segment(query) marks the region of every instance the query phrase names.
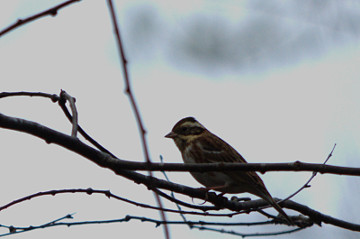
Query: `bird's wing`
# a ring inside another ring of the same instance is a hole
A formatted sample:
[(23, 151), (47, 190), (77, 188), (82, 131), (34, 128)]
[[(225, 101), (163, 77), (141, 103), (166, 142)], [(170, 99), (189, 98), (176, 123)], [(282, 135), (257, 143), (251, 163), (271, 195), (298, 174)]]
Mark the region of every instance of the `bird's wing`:
[(218, 137), (214, 135), (212, 135), (216, 137), (206, 138), (208, 137), (202, 137), (201, 140), (197, 146), (201, 148), (201, 152), (203, 152), (203, 155), (209, 162), (214, 163), (222, 162), (227, 163), (237, 163), (241, 162), (242, 163), (246, 163), (246, 161), (234, 148)]
[[(246, 161), (235, 149), (220, 138), (214, 135), (216, 137), (212, 137), (211, 140), (209, 138), (205, 137), (201, 139), (201, 143), (198, 144), (201, 149), (203, 156), (207, 162), (216, 163), (222, 162), (227, 163), (247, 163)], [(255, 187), (254, 191), (261, 191), (267, 194), (268, 193), (263, 182), (256, 172), (252, 171), (229, 171), (229, 175), (230, 174), (237, 178), (238, 181), (244, 184), (251, 183)], [(256, 194), (256, 193), (250, 192)]]

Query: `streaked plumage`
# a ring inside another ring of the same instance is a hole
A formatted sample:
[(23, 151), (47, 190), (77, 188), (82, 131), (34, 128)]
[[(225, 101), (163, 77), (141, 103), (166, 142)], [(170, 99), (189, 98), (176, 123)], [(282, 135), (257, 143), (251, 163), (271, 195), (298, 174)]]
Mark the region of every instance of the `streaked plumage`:
[[(175, 125), (170, 133), (164, 137), (172, 138), (182, 154), (183, 161), (186, 163), (215, 163), (222, 162), (247, 163), (245, 159), (232, 147), (220, 138), (213, 134), (192, 117), (188, 117), (181, 120)], [(200, 183), (206, 187), (206, 189), (219, 191), (223, 193), (243, 193), (245, 192), (253, 194), (265, 200), (269, 203), (282, 215), (291, 223), (291, 220), (278, 204), (274, 200), (266, 188), (263, 182), (256, 172), (250, 171), (228, 171), (226, 172), (207, 172), (203, 173), (197, 172), (191, 172), (192, 176)]]

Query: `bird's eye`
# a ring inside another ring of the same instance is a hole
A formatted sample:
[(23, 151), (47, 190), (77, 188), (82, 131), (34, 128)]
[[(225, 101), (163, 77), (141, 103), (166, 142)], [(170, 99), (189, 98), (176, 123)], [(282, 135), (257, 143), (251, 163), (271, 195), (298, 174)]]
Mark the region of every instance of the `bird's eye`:
[(183, 127), (181, 128), (182, 132), (184, 132), (188, 131), (188, 127)]

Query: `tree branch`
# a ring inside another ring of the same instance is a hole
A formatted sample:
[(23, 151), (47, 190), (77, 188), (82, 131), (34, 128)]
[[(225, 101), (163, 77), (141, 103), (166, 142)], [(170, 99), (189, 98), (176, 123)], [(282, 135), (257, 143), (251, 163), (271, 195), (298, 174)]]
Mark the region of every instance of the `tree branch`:
[(360, 168), (355, 168), (327, 165), (321, 164), (305, 163), (298, 161), (291, 163), (249, 163), (245, 164), (239, 163), (219, 163), (201, 164), (163, 163), (147, 163), (124, 160), (112, 157), (107, 154), (94, 149), (91, 147), (83, 143), (78, 139), (64, 134), (37, 123), (14, 117), (7, 116), (0, 113), (0, 127), (14, 130), (30, 134), (40, 138), (44, 140), (48, 143), (55, 143), (81, 155), (93, 161), (102, 167), (110, 167), (125, 170), (141, 170), (164, 171), (186, 171), (195, 172), (218, 171), (258, 171), (262, 173), (269, 171), (304, 171), (353, 176), (360, 176)]
[[(85, 193), (89, 195), (96, 194), (104, 194), (107, 198), (111, 198), (122, 201), (135, 206), (149, 209), (158, 210), (163, 210), (167, 212), (176, 213), (195, 215), (202, 216), (213, 216), (217, 217), (232, 216), (231, 214), (214, 214), (191, 211), (176, 210), (152, 206), (147, 204), (141, 203), (124, 198), (114, 194), (109, 191), (111, 190), (99, 190), (90, 188), (84, 189), (81, 188), (77, 189), (66, 189), (52, 190), (35, 193), (18, 199), (14, 200), (6, 205), (0, 206), (0, 212), (8, 208), (16, 205), (25, 201), (30, 200), (34, 198), (46, 196), (54, 196), (59, 194), (63, 194), (72, 193), (70, 194), (79, 193)], [(191, 204), (186, 206), (191, 207)]]
[(56, 16), (58, 11), (63, 8), (73, 3), (81, 1), (82, 0), (70, 0), (44, 11), (29, 17), (24, 19), (18, 19), (17, 22), (0, 31), (0, 37), (9, 32), (17, 28), (30, 22), (49, 15), (50, 16)]
[[(126, 92), (128, 96), (136, 118), (137, 123), (140, 133), (141, 140), (145, 161), (148, 163), (152, 163), (149, 155), (148, 146), (146, 139), (146, 133), (140, 114), (138, 107), (135, 100), (135, 97), (132, 91), (130, 84), (129, 76), (127, 68), (127, 58), (126, 60), (123, 44), (121, 40), (119, 27), (117, 22), (117, 18), (115, 12), (112, 0), (108, 0), (109, 9), (110, 11), (110, 15), (115, 33), (115, 38), (119, 51), (119, 55), (121, 59), (122, 63), (125, 84), (126, 88)], [(159, 207), (162, 208), (163, 206), (160, 196), (153, 190), (156, 201)], [(170, 233), (166, 224), (164, 224), (164, 233), (166, 239), (170, 239)], [(160, 215), (163, 221), (166, 221), (166, 216), (164, 211), (160, 211)], [(148, 171), (149, 176), (153, 176), (152, 171)]]
[[(48, 143), (54, 143), (70, 150), (78, 154), (83, 156), (93, 162), (102, 167), (107, 168), (119, 175), (129, 179), (137, 183), (146, 185), (150, 190), (154, 188), (160, 188), (169, 190), (195, 198), (206, 200), (219, 208), (226, 208), (233, 211), (250, 210), (255, 210), (260, 207), (268, 205), (264, 200), (253, 200), (246, 202), (240, 203), (233, 201), (229, 201), (226, 197), (219, 196), (214, 193), (207, 193), (203, 190), (200, 190), (185, 186), (148, 176), (121, 168), (118, 163), (120, 160), (97, 150), (81, 142), (78, 138), (72, 137), (46, 127), (37, 123), (13, 117), (11, 117), (0, 114), (0, 127), (27, 133), (43, 139)], [(319, 224), (322, 222), (334, 225), (340, 227), (356, 231), (360, 231), (360, 225), (351, 223), (323, 214), (298, 203), (289, 200), (281, 203), (283, 207), (295, 210), (310, 217), (311, 219)]]
[[(49, 94), (41, 92), (27, 92), (21, 91), (23, 92), (1, 92), (0, 95), (0, 99), (3, 98), (17, 96), (21, 96), (40, 97), (47, 98), (51, 100), (54, 103), (58, 102), (58, 104), (61, 108), (63, 111), (65, 115), (72, 124), (74, 124), (73, 116), (71, 115), (66, 106), (66, 99), (63, 94), (61, 94), (62, 90), (59, 95), (53, 94)], [(112, 157), (116, 157), (113, 154), (101, 145), (95, 140), (86, 133), (78, 123), (77, 128), (77, 129), (82, 136), (99, 150), (108, 154), (112, 156)]]
[(278, 235), (287, 234), (297, 231), (305, 229), (303, 228), (298, 228), (279, 232), (257, 233), (242, 233), (220, 229), (206, 227), (203, 225), (214, 226), (249, 226), (266, 225), (272, 223), (271, 221), (257, 222), (251, 223), (218, 223), (199, 221), (190, 221), (186, 222), (182, 221), (164, 221), (153, 219), (152, 218), (127, 215), (123, 218), (106, 220), (88, 221), (64, 222), (62, 220), (69, 219), (73, 219), (73, 214), (68, 214), (68, 215), (44, 224), (36, 226), (30, 225), (32, 226), (24, 227), (12, 226), (0, 225), (2, 227), (9, 229), (10, 233), (0, 234), (0, 237), (5, 236), (21, 233), (28, 232), (34, 230), (54, 227), (57, 226), (68, 226), (66, 227), (75, 226), (101, 224), (122, 223), (129, 222), (133, 220), (144, 222), (154, 223), (156, 227), (166, 224), (179, 225), (184, 225), (189, 224), (193, 225), (192, 228), (196, 228), (199, 230), (205, 230), (218, 232), (232, 235), (244, 237), (263, 236)]
[[(332, 156), (333, 149), (326, 160), (323, 164), (305, 163), (300, 161), (285, 163), (249, 163), (245, 164), (239, 163), (218, 163), (200, 164), (166, 163), (146, 163), (123, 160), (118, 159), (116, 163), (118, 167), (126, 170), (159, 171), (174, 171), (181, 172), (179, 171), (195, 172), (218, 171), (229, 171), (233, 170), (242, 171), (257, 171), (263, 173), (270, 171), (300, 171), (327, 174), (333, 174), (353, 176), (360, 176), (360, 168), (344, 167), (340, 166), (326, 165), (327, 160)], [(0, 98), (3, 98), (13, 96), (29, 96), (33, 97), (36, 96), (48, 98), (55, 102), (59, 102), (60, 106), (70, 122), (73, 122), (72, 116), (67, 109), (64, 101), (61, 100), (60, 96), (54, 94), (50, 94), (39, 92), (0, 92)], [(107, 150), (93, 139), (78, 125), (78, 130), (84, 137), (87, 140), (100, 150), (116, 158), (112, 153)]]

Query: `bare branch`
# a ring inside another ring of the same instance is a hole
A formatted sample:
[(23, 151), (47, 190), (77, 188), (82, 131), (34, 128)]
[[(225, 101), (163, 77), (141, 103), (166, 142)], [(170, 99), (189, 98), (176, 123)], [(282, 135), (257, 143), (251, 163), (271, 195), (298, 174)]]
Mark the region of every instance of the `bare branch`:
[(244, 237), (261, 236), (277, 235), (286, 234), (305, 229), (303, 228), (298, 228), (290, 230), (280, 232), (258, 233), (249, 233), (247, 234), (221, 229), (212, 228), (208, 227), (204, 227), (204, 225), (213, 226), (251, 226), (266, 225), (272, 223), (271, 221), (258, 222), (242, 223), (217, 223), (201, 221), (190, 221), (186, 222), (182, 221), (163, 221), (150, 218), (128, 215), (122, 218), (116, 219), (105, 220), (89, 221), (67, 222), (60, 222), (66, 219), (73, 219), (72, 214), (68, 214), (68, 215), (44, 224), (37, 226), (32, 225), (27, 227), (23, 227), (0, 225), (0, 227), (8, 228), (10, 233), (0, 234), (0, 237), (41, 229), (53, 227), (58, 226), (68, 226), (66, 227), (75, 226), (88, 225), (103, 224), (120, 223), (129, 222), (132, 220), (154, 223), (157, 227), (164, 224), (181, 225), (192, 224), (192, 228), (196, 228), (200, 230), (205, 230), (219, 232), (221, 233)]
[(305, 163), (297, 161), (292, 163), (250, 163), (246, 164), (236, 163), (228, 163), (194, 164), (168, 163), (150, 163), (152, 164), (123, 160), (112, 157), (104, 153), (98, 151), (82, 143), (76, 139), (72, 139), (68, 136), (59, 132), (46, 127), (37, 123), (18, 118), (7, 116), (0, 113), (0, 127), (19, 131), (31, 134), (45, 140), (47, 143), (55, 143), (79, 154), (89, 159), (103, 167), (108, 167), (110, 164), (112, 168), (122, 170), (142, 170), (165, 171), (188, 171), (195, 172), (218, 171), (229, 171), (234, 170), (267, 172), (268, 171), (306, 171), (353, 176), (360, 176), (360, 168), (355, 168), (327, 165), (321, 164)]
[(58, 95), (54, 94), (49, 94), (41, 92), (27, 92), (21, 91), (23, 92), (1, 92), (0, 95), (0, 99), (3, 98), (17, 96), (23, 96), (38, 97), (42, 97), (51, 99), (54, 103), (58, 101), (59, 101), (60, 97)]
[(262, 173), (272, 171), (283, 171), (306, 172), (318, 172), (322, 174), (332, 174), (354, 176), (360, 176), (360, 168), (345, 167), (339, 166), (327, 165), (311, 163), (300, 162), (300, 161), (285, 163), (249, 163), (245, 164), (241, 163), (202, 163), (201, 165), (189, 163), (188, 164), (176, 163), (154, 163), (148, 164), (140, 162), (129, 161), (125, 160), (120, 160), (117, 165), (123, 169), (130, 170), (142, 171), (146, 170), (158, 171), (187, 172), (197, 172), (220, 171), (257, 171)]
[[(117, 174), (133, 181), (137, 183), (146, 185), (151, 190), (155, 188), (169, 190), (195, 198), (206, 200), (211, 203), (220, 208), (225, 208), (233, 211), (250, 210), (256, 210), (261, 207), (269, 204), (263, 200), (252, 200), (247, 202), (239, 203), (234, 201), (230, 201), (223, 197), (219, 196), (214, 193), (207, 193), (203, 191), (152, 177), (143, 175), (132, 171), (125, 170), (119, 167), (118, 163), (119, 159), (114, 158), (83, 143), (78, 139), (61, 133), (34, 122), (29, 121), (22, 119), (6, 116), (0, 113), (0, 127), (27, 133), (43, 139), (50, 143), (55, 143), (76, 153), (83, 156), (100, 166), (112, 170)], [(308, 216), (318, 224), (322, 222), (352, 230), (360, 231), (360, 225), (347, 222), (324, 214), (292, 201), (289, 200), (282, 203), (283, 207), (295, 210), (303, 214)]]
[(299, 228), (277, 232), (258, 233), (242, 233), (236, 232), (232, 230), (230, 231), (222, 229), (217, 229), (206, 227), (200, 227), (196, 226), (195, 228), (197, 228), (200, 230), (214, 231), (216, 232), (233, 235), (234, 236), (239, 236), (243, 238), (248, 237), (257, 237), (270, 236), (274, 236), (288, 234), (293, 233), (304, 229), (306, 228)]
[[(353, 176), (360, 176), (360, 168), (345, 167), (339, 166), (327, 165), (325, 164), (329, 159), (331, 157), (336, 145), (336, 143), (332, 150), (323, 164), (319, 164), (300, 162), (300, 161), (285, 163), (249, 163), (245, 164), (239, 163), (222, 163), (200, 164), (202, 165), (194, 164), (170, 163), (146, 163), (130, 161), (118, 159), (117, 163), (119, 168), (129, 170), (174, 171), (178, 172), (182, 171), (191, 172), (222, 171), (230, 171), (234, 170), (239, 171), (258, 171), (262, 173), (270, 171), (294, 171), (298, 172), (303, 171), (325, 174), (333, 174)], [(3, 98), (11, 96), (39, 96), (49, 98), (54, 102), (58, 101), (64, 112), (70, 121), (72, 122), (72, 117), (64, 105), (64, 101), (61, 105), (60, 97), (55, 94), (48, 94), (40, 92), (0, 92), (0, 98)], [(78, 127), (80, 133), (98, 149), (109, 154), (115, 158), (115, 156), (94, 140), (79, 126)]]
[[(294, 193), (277, 203), (282, 203), (280, 202), (285, 201), (293, 197), (303, 190), (303, 189), (308, 188), (310, 187), (310, 183), (317, 174), (317, 172), (313, 172), (313, 174), (312, 175), (304, 185)], [(331, 151), (326, 159), (323, 164), (324, 165), (326, 164), (331, 157), (334, 150), (336, 146), (336, 145), (335, 143)]]
[(44, 11), (29, 17), (24, 19), (17, 19), (19, 20), (15, 23), (0, 31), (0, 37), (9, 32), (17, 28), (30, 22), (49, 15), (50, 16), (56, 16), (58, 11), (63, 8), (73, 3), (81, 1), (82, 0), (70, 0)]
[(125, 91), (127, 94), (129, 98), (131, 105), (132, 108), (134, 112), (139, 129), (141, 138), (142, 145), (146, 162), (150, 163), (151, 162), (148, 151), (148, 147), (146, 139), (146, 131), (143, 124), (138, 107), (135, 100), (135, 97), (130, 84), (129, 76), (127, 68), (127, 64), (128, 62), (125, 56), (123, 45), (121, 40), (119, 28), (116, 17), (112, 2), (112, 0), (108, 0), (109, 8), (110, 8), (111, 18), (113, 23), (115, 34), (117, 45), (119, 50), (119, 54), (122, 64), (121, 64), (123, 69), (124, 75), (125, 87), (126, 87)]
[(71, 135), (72, 137), (76, 137), (78, 130), (78, 115), (77, 110), (75, 105), (75, 101), (76, 101), (74, 97), (70, 96), (66, 91), (62, 90), (61, 89), (60, 97), (60, 101), (68, 101), (70, 105), (70, 108), (72, 112), (72, 131)]
[[(111, 18), (115, 33), (115, 37), (119, 51), (119, 55), (122, 61), (122, 65), (124, 74), (124, 79), (126, 87), (126, 92), (128, 96), (135, 115), (138, 126), (140, 133), (141, 141), (145, 159), (146, 163), (151, 163), (148, 149), (148, 145), (146, 139), (146, 133), (140, 114), (138, 107), (135, 101), (135, 97), (132, 91), (130, 84), (129, 76), (127, 68), (127, 58), (126, 60), (123, 44), (121, 40), (119, 27), (117, 22), (117, 18), (115, 12), (112, 0), (108, 0), (109, 9)], [(156, 201), (159, 207), (161, 208), (163, 207), (161, 199), (159, 195), (153, 190)], [(165, 239), (170, 239), (170, 233), (168, 228), (165, 223), (164, 228)], [(165, 212), (161, 209), (160, 214), (162, 220), (166, 221), (166, 217)], [(153, 177), (152, 171), (148, 171), (149, 176)]]
[(354, 176), (360, 176), (360, 168), (345, 167), (339, 166), (327, 165), (311, 163), (300, 162), (300, 161), (285, 163), (249, 163), (245, 164), (241, 163), (204, 163), (200, 165), (196, 164), (168, 163), (157, 163), (145, 164), (145, 163), (122, 160), (119, 163), (119, 167), (128, 170), (141, 170), (164, 171), (168, 171), (179, 172), (183, 171), (194, 172), (221, 171), (257, 171), (263, 173), (270, 171), (290, 171), (301, 172), (299, 171), (308, 172), (318, 172), (324, 174), (332, 174)]
[[(61, 96), (54, 94), (50, 94), (39, 92), (26, 92), (22, 91), (24, 92), (1, 92), (0, 95), (0, 99), (3, 98), (17, 96), (41, 97), (51, 99), (51, 101), (55, 103), (58, 102), (59, 105), (70, 122), (73, 122), (73, 118), (66, 106), (66, 99), (60, 100)], [(117, 157), (114, 155), (104, 147), (86, 133), (78, 123), (77, 128), (80, 134), (88, 141), (98, 149), (101, 151), (106, 153), (112, 156), (113, 157)]]
[(192, 211), (176, 210), (152, 206), (147, 204), (141, 203), (124, 198), (114, 194), (109, 191), (111, 190), (100, 190), (89, 188), (85, 189), (66, 189), (52, 190), (35, 193), (15, 200), (7, 204), (0, 207), (0, 212), (8, 208), (28, 200), (39, 197), (46, 196), (54, 196), (58, 194), (71, 193), (85, 193), (89, 195), (96, 194), (104, 194), (107, 198), (111, 198), (125, 202), (135, 206), (150, 209), (159, 210), (163, 210), (167, 212), (185, 214), (204, 216), (213, 216), (218, 217), (229, 216), (233, 216), (230, 214), (218, 214), (204, 213)]
[(72, 219), (74, 214), (73, 212), (73, 214), (69, 214), (67, 215), (54, 220), (38, 226), (32, 226), (25, 227), (9, 226), (1, 225), (0, 223), (0, 227), (4, 227), (9, 229), (9, 233), (0, 234), (0, 237), (17, 234), (31, 231), (33, 230), (46, 228), (56, 226), (62, 223), (60, 221), (67, 219)]
[[(155, 190), (156, 192), (157, 193), (164, 198), (168, 199), (169, 201), (174, 202), (177, 206), (181, 205), (190, 208), (200, 210), (205, 212), (211, 210), (220, 210), (221, 208), (214, 206), (202, 206), (190, 204), (177, 199), (175, 197), (171, 196), (170, 196), (159, 190), (155, 188), (151, 190)], [(227, 216), (231, 217), (233, 215), (229, 214), (222, 214), (222, 216)], [(173, 195), (173, 192), (172, 193)]]
[(299, 204), (290, 200), (283, 202), (281, 205), (287, 208), (295, 210), (302, 213), (302, 214), (310, 216), (318, 225), (322, 222), (333, 225), (343, 228), (355, 231), (360, 231), (360, 224), (356, 224), (348, 222), (323, 214), (308, 207), (304, 205)]

